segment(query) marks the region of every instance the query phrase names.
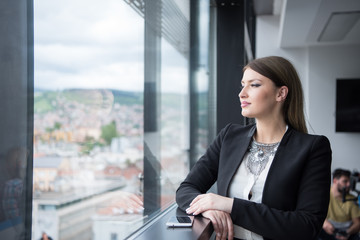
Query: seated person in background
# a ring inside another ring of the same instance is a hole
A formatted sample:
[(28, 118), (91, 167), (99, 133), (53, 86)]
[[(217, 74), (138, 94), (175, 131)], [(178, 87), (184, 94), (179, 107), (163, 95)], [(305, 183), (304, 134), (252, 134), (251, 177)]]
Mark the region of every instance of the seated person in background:
[(328, 212), (326, 220), (324, 221), (323, 228), (320, 235), (319, 239), (324, 240), (344, 239), (355, 240), (359, 240), (360, 220), (360, 209), (356, 202), (352, 201), (343, 201), (343, 199), (352, 199), (355, 197), (349, 194), (350, 186), (350, 171), (341, 169), (336, 169), (333, 173), (333, 183), (331, 187), (330, 194), (330, 200)]

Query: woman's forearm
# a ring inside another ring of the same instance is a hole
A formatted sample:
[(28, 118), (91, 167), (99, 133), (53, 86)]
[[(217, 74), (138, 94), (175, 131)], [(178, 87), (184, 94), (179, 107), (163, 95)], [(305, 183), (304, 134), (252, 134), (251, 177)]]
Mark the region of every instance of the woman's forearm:
[(208, 194), (202, 194), (198, 196), (190, 203), (190, 207), (186, 209), (187, 214), (192, 214), (197, 215), (205, 211), (210, 210), (216, 210), (223, 211), (227, 213), (231, 213), (232, 208), (234, 199), (226, 197), (211, 193), (206, 193)]

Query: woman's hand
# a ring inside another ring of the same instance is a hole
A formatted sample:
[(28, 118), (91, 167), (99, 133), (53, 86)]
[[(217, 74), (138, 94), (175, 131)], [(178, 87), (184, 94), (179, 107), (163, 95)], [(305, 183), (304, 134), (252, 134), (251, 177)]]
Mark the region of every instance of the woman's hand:
[(190, 204), (190, 208), (186, 209), (186, 213), (196, 215), (202, 213), (203, 217), (209, 218), (213, 224), (214, 230), (216, 233), (216, 240), (225, 240), (227, 239), (232, 240), (234, 232), (232, 220), (230, 216), (230, 211), (231, 213), (233, 203), (233, 199), (225, 197), (211, 193), (204, 194), (198, 195)]
[(232, 240), (234, 236), (233, 224), (231, 219), (230, 214), (222, 211), (214, 210), (209, 210), (202, 213), (203, 217), (210, 219), (214, 228), (214, 230), (216, 234), (216, 240), (224, 240), (229, 239), (227, 240)]
[(208, 210), (216, 210), (223, 211), (227, 213), (231, 213), (233, 203), (233, 199), (231, 198), (224, 197), (216, 194), (210, 193), (206, 193), (208, 194), (204, 194), (198, 195), (190, 204), (190, 208), (186, 209), (186, 213), (189, 214), (197, 215), (204, 212)]

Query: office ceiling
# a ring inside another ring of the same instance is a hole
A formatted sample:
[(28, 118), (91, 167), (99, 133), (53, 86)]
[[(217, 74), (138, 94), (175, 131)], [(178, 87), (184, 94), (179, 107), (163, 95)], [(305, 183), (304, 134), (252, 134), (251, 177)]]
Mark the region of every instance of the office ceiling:
[(360, 45), (360, 0), (296, 0), (254, 0), (255, 11), (257, 15), (280, 15), (281, 22), (280, 43), (281, 47), (299, 47), (314, 46), (337, 45)]

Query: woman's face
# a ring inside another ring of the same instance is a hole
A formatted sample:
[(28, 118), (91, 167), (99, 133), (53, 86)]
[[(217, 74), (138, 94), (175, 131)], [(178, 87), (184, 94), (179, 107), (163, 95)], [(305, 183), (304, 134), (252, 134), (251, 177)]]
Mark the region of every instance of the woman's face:
[(274, 82), (268, 78), (258, 73), (250, 68), (249, 68), (244, 71), (242, 82), (242, 89), (239, 95), (242, 111), (242, 115), (246, 117), (259, 119), (269, 117), (273, 117), (274, 115), (281, 114), (281, 106), (280, 102), (286, 98), (281, 97), (281, 88), (275, 86)]

